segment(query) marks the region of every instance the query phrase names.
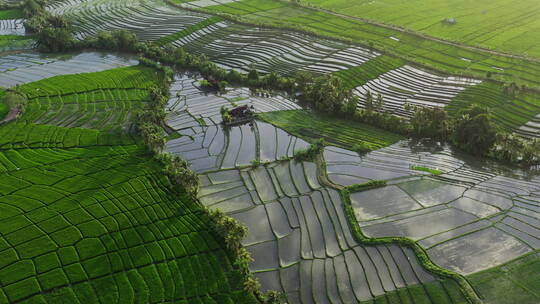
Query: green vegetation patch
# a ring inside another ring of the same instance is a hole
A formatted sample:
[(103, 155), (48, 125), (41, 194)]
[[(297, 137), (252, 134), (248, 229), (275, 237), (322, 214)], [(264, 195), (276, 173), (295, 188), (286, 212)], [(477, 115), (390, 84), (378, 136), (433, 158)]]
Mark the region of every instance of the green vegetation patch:
[(469, 303), (459, 290), (459, 287), (453, 279), (442, 279), (428, 283), (424, 283), (421, 285), (413, 285), (406, 288), (402, 288), (388, 292), (383, 295), (375, 297), (373, 300), (359, 303), (363, 304), (376, 304), (383, 303), (387, 304), (420, 303), (455, 304), (465, 304)]
[(213, 16), (198, 23), (188, 27), (181, 31), (164, 36), (154, 42), (160, 46), (173, 42), (194, 32), (202, 29), (208, 26), (217, 23), (223, 20), (217, 16)]
[(152, 68), (138, 66), (132, 67), (115, 69), (101, 72), (59, 76), (24, 85), (18, 89), (30, 98), (26, 107), (27, 111), (20, 119), (28, 123), (46, 124), (69, 127), (83, 127), (93, 129), (108, 130), (129, 129), (132, 125), (133, 119), (136, 111), (146, 108), (150, 98), (148, 88), (159, 85), (159, 81), (163, 78), (162, 73)]
[(339, 71), (334, 73), (335, 75), (343, 80), (347, 88), (351, 89), (365, 84), (369, 81), (375, 79), (385, 73), (405, 65), (405, 61), (401, 59), (385, 55), (380, 55), (358, 66), (348, 69)]
[(29, 99), (45, 96), (58, 95), (65, 95), (102, 89), (131, 89), (135, 88), (142, 89), (147, 89), (153, 86), (162, 79), (163, 75), (158, 70), (148, 67), (138, 66), (128, 67), (109, 70), (100, 72), (69, 75), (62, 75), (49, 78), (23, 85), (20, 87), (20, 91), (26, 94)]
[(439, 169), (435, 169), (419, 166), (412, 166), (411, 169), (413, 170), (426, 172), (430, 173), (434, 175), (438, 175), (442, 174), (442, 171), (438, 170)]
[(497, 124), (508, 131), (512, 131), (524, 124), (540, 113), (540, 95), (535, 93), (520, 91), (510, 94), (501, 84), (489, 81), (486, 81), (478, 85), (469, 87), (458, 94), (446, 108), (449, 113), (454, 116), (458, 115), (461, 110), (469, 107), (473, 104), (477, 104), (489, 109), (493, 117)]
[(316, 113), (298, 110), (292, 111), (283, 111), (264, 113), (258, 115), (258, 117), (296, 136), (315, 139), (324, 138), (326, 143), (350, 149), (354, 146), (360, 143), (367, 145), (373, 150), (378, 149), (392, 144), (403, 138), (401, 136), (367, 125), (348, 120), (325, 116)]
[(0, 121), (7, 115), (9, 111), (9, 107), (5, 101), (4, 102), (5, 91), (1, 89), (0, 90)]
[(25, 18), (22, 10), (20, 9), (7, 9), (5, 10), (0, 10), (0, 20), (17, 19)]
[(373, 180), (365, 183), (352, 185), (347, 187), (348, 191), (353, 193), (355, 192), (359, 192), (377, 188), (383, 187), (387, 185), (387, 182), (384, 180)]
[[(188, 303), (204, 301), (210, 303), (257, 303), (254, 295), (244, 291), (244, 278), (238, 266), (234, 265), (231, 252), (213, 228), (211, 216), (181, 186), (173, 186), (164, 172), (162, 164), (151, 155), (140, 140), (125, 133), (42, 124), (26, 123), (24, 119), (0, 126), (0, 270), (0, 302), (101, 303), (121, 302), (130, 303)], [(65, 102), (56, 113), (63, 113), (67, 100), (75, 101), (72, 97), (95, 101), (128, 97), (132, 92), (137, 99), (161, 77), (153, 69), (136, 67), (96, 73), (55, 77), (19, 87), (32, 98), (24, 116), (30, 118), (41, 115), (39, 104)], [(82, 115), (91, 111), (82, 108), (78, 111)]]
[(468, 279), (477, 292), (479, 293), (486, 303), (496, 304), (511, 303), (516, 303), (531, 304), (540, 302), (540, 278), (537, 273), (540, 273), (540, 256), (536, 253), (502, 265), (468, 276)]
[[(237, 303), (237, 297), (230, 292), (242, 290), (242, 283), (224, 249), (209, 230), (209, 219), (197, 204), (181, 191), (174, 190), (162, 173), (159, 164), (149, 157), (144, 146), (132, 145), (92, 146), (68, 148), (37, 148), (0, 151), (0, 179), (2, 186), (0, 192), (0, 243), (4, 244), (0, 276), (1, 288), (11, 302), (27, 299), (32, 301), (54, 290), (72, 290), (76, 295), (83, 284), (91, 284), (85, 303), (96, 303), (113, 295), (130, 302), (134, 290), (146, 302), (180, 301), (197, 296), (218, 296)], [(79, 136), (96, 135), (92, 130), (78, 130)], [(124, 274), (134, 270), (141, 275), (131, 277)], [(167, 276), (174, 276), (174, 280), (160, 281)], [(58, 133), (63, 128), (47, 126)], [(74, 251), (60, 251), (59, 248), (73, 248)], [(163, 293), (169, 287), (177, 293)]]
[(33, 45), (33, 40), (32, 38), (27, 36), (9, 35), (0, 35), (0, 51), (4, 51), (20, 49), (29, 48)]

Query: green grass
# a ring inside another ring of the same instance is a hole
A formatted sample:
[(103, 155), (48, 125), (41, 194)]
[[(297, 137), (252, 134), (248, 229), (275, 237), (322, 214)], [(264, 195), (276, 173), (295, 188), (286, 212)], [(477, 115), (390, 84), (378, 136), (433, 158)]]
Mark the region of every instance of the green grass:
[[(436, 37), (467, 44), (480, 46), (511, 53), (529, 55), (540, 59), (540, 37), (537, 32), (540, 27), (540, 20), (537, 15), (540, 10), (540, 2), (533, 0), (516, 1), (508, 0), (481, 1), (451, 0), (419, 0), (405, 1), (395, 0), (381, 1), (359, 0), (354, 1), (342, 0), (303, 0), (305, 2), (346, 15), (355, 16), (389, 24), (400, 26)], [(442, 22), (448, 18), (455, 18), (457, 22), (452, 25)], [(503, 31), (499, 29), (508, 29)]]
[(435, 169), (419, 166), (412, 166), (412, 170), (421, 171), (429, 173), (434, 175), (438, 175), (442, 174), (442, 171), (438, 170), (439, 169)]
[(8, 9), (4, 10), (0, 10), (0, 20), (15, 19), (19, 19), (24, 18), (24, 15), (21, 9)]
[[(366, 45), (372, 44), (375, 48), (413, 62), (447, 73), (468, 75), (478, 77), (484, 77), (488, 71), (493, 73), (493, 77), (506, 81), (515, 81), (526, 84), (532, 87), (540, 87), (540, 64), (527, 60), (510, 58), (481, 51), (471, 50), (462, 47), (449, 45), (439, 42), (424, 39), (415, 35), (381, 27), (360, 21), (345, 18), (276, 0), (243, 0), (237, 2), (208, 7), (204, 10), (215, 13), (222, 13), (240, 16), (247, 22), (293, 28), (302, 30), (328, 37), (341, 38)], [(494, 67), (504, 68), (503, 72)], [(399, 42), (389, 38), (394, 36)], [(471, 61), (466, 61), (461, 58), (466, 58)]]
[[(362, 304), (377, 304), (381, 303), (388, 304), (411, 304), (415, 303), (458, 304), (464, 304), (469, 303), (459, 291), (459, 287), (452, 279), (443, 279), (443, 280), (426, 283), (419, 285), (414, 285), (407, 288), (402, 288), (394, 291), (388, 292), (383, 295), (375, 297), (372, 301), (360, 302)], [(433, 299), (430, 303), (429, 299)]]
[(540, 113), (540, 94), (521, 92), (516, 98), (505, 93), (503, 87), (493, 82), (487, 81), (478, 85), (470, 87), (459, 93), (446, 108), (449, 113), (453, 116), (458, 115), (461, 110), (466, 108), (474, 103), (489, 108), (497, 124), (504, 129), (511, 131), (519, 127), (527, 122)]
[(282, 111), (258, 114), (258, 117), (296, 136), (314, 139), (324, 138), (326, 143), (350, 149), (354, 146), (360, 143), (366, 144), (373, 150), (378, 149), (392, 144), (403, 138), (401, 136), (363, 124), (346, 120), (324, 116), (311, 112), (298, 110), (292, 111)]
[(8, 114), (9, 110), (9, 106), (5, 103), (3, 99), (5, 92), (4, 90), (0, 89), (0, 120), (4, 119), (4, 117)]
[(164, 36), (154, 42), (158, 45), (162, 46), (175, 41), (192, 33), (211, 25), (221, 21), (222, 19), (217, 16), (213, 16), (187, 28), (181, 31)]
[(347, 88), (354, 88), (365, 84), (369, 81), (374, 79), (387, 72), (405, 65), (405, 61), (398, 58), (392, 57), (386, 55), (382, 55), (374, 58), (361, 65), (348, 69), (339, 71), (334, 73), (335, 75), (343, 80)]
[(494, 304), (518, 303), (523, 304), (535, 304), (540, 302), (540, 278), (538, 274), (540, 273), (540, 256), (536, 253), (500, 266), (468, 276), (468, 279), (477, 292), (481, 295), (485, 303)]
[(29, 48), (33, 45), (33, 40), (32, 38), (27, 36), (7, 35), (0, 35), (0, 52), (3, 51), (22, 49)]

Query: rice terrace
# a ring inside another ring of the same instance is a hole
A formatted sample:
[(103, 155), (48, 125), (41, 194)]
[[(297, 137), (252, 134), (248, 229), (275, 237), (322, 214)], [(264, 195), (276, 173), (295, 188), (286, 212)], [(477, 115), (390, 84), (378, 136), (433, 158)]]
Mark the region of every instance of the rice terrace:
[(459, 304), (540, 304), (540, 2), (531, 0), (409, 0), (0, 0), (0, 303), (159, 303), (206, 304), (266, 303)]

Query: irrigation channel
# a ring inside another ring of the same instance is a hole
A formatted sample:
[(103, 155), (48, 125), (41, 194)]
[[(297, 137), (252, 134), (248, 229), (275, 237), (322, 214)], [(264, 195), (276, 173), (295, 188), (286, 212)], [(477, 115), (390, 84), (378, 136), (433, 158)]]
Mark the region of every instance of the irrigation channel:
[[(267, 123), (256, 121), (251, 125), (222, 128), (219, 110), (222, 106), (249, 105), (259, 112), (295, 110), (300, 106), (282, 96), (264, 97), (250, 95), (247, 89), (233, 89), (222, 95), (206, 94), (197, 87), (199, 79), (178, 73), (172, 87), (166, 123), (182, 137), (167, 142), (166, 150), (188, 160), (199, 174), (202, 187), (199, 197), (202, 203), (212, 208), (219, 208), (249, 227), (250, 234), (243, 242), (256, 261), (250, 267), (266, 291), (270, 289), (285, 291), (291, 303), (329, 303), (365, 301), (403, 287), (436, 281), (435, 277), (422, 268), (411, 250), (394, 245), (363, 246), (353, 238), (344, 211), (344, 204), (338, 192), (339, 187), (364, 183), (371, 180), (387, 180), (386, 187), (350, 194), (357, 221), (366, 235), (372, 237), (400, 236), (418, 240), (436, 264), (464, 275), (470, 274), (499, 265), (540, 248), (540, 179), (540, 175), (493, 165), (454, 153), (447, 147), (431, 146), (405, 141), (364, 155), (331, 146), (325, 148), (323, 157), (315, 162), (299, 162), (291, 159), (294, 151), (308, 146), (305, 141)], [(414, 170), (415, 165), (439, 169), (443, 173), (437, 176)], [(255, 167), (249, 166), (255, 160), (265, 164)]]

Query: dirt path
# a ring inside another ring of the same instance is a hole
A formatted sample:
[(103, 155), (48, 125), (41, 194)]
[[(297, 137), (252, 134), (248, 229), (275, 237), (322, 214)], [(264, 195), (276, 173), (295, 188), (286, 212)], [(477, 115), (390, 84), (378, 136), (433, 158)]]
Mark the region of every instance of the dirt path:
[(537, 63), (540, 63), (540, 59), (532, 57), (503, 52), (481, 47), (473, 46), (446, 40), (410, 30), (397, 26), (387, 24), (359, 17), (351, 16), (339, 13), (326, 9), (314, 7), (301, 6), (304, 8), (313, 10), (329, 14), (343, 18), (351, 20), (355, 20), (389, 29), (408, 34), (425, 39), (449, 45), (467, 49), (491, 54), (511, 58), (525, 60)]
[(19, 108), (11, 108), (9, 112), (4, 119), (0, 121), (0, 125), (7, 123), (16, 119), (20, 112)]

